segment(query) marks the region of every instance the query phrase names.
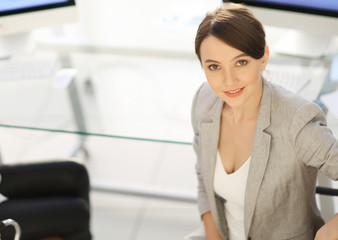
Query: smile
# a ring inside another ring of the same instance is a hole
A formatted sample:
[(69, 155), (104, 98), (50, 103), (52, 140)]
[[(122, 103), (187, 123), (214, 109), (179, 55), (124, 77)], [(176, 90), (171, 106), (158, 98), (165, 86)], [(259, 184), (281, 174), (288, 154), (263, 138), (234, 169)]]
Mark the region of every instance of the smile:
[(243, 91), (245, 87), (241, 88), (240, 88), (228, 91), (224, 91), (225, 94), (230, 97), (236, 97), (240, 95)]

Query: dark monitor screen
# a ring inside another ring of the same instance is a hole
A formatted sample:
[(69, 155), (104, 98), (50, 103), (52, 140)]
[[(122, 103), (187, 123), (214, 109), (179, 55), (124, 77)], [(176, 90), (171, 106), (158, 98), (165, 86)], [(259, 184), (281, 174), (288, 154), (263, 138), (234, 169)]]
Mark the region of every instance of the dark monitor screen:
[(1, 0), (0, 3), (0, 16), (5, 16), (15, 14), (30, 12), (55, 8), (69, 6), (74, 6), (75, 4), (75, 0), (15, 0), (17, 1), (9, 0)]
[(338, 0), (223, 0), (223, 2), (228, 2), (243, 3), (247, 5), (254, 6), (269, 8), (283, 10), (298, 12), (307, 13), (326, 16), (334, 17), (338, 17)]

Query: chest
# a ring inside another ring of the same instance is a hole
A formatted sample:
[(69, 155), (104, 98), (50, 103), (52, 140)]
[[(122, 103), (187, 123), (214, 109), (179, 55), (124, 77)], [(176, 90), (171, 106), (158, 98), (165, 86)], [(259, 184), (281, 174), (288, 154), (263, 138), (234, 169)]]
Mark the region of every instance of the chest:
[(256, 121), (249, 121), (244, 124), (233, 126), (223, 123), (221, 124), (220, 131), (218, 146), (219, 153), (225, 170), (228, 174), (232, 173), (238, 170), (245, 162), (251, 155), (254, 139), (256, 125)]

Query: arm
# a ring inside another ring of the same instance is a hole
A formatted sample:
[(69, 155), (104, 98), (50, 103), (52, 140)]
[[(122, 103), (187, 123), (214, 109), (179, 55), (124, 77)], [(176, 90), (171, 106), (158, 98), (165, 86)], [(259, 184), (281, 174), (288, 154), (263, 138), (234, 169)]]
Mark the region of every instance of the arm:
[(334, 240), (338, 239), (338, 214), (337, 214), (332, 218), (324, 225), (319, 229), (315, 237), (315, 240)]
[(210, 95), (211, 91), (207, 83), (204, 83), (200, 88), (195, 94), (192, 106), (191, 113), (192, 126), (194, 131), (193, 147), (197, 157), (197, 161), (195, 167), (195, 169), (198, 181), (198, 206), (200, 214), (202, 219), (207, 240), (222, 240), (220, 233), (217, 229), (211, 213), (207, 191), (203, 172), (202, 157), (202, 153), (200, 141), (200, 129), (201, 121), (212, 105), (216, 103), (217, 97), (212, 95)]
[(206, 239), (209, 240), (222, 240), (222, 238), (218, 230), (217, 229), (213, 219), (210, 210), (202, 215), (202, 218), (204, 225), (206, 235)]
[(333, 135), (331, 130), (327, 126), (325, 116), (319, 107), (314, 104), (307, 104), (299, 108), (295, 114), (291, 124), (291, 129), (290, 129), (294, 136), (294, 143), (297, 153), (298, 159), (302, 159), (305, 165), (316, 168), (331, 179), (337, 181), (338, 179), (338, 142)]
[[(299, 130), (295, 131), (297, 134), (297, 138), (304, 139), (301, 141), (296, 141), (296, 146), (304, 151), (299, 151), (299, 158), (303, 159), (305, 163), (310, 166), (315, 167), (333, 180), (338, 180), (338, 142), (333, 135), (330, 129), (326, 127), (326, 122), (324, 114), (319, 109), (313, 105), (305, 105), (298, 113), (301, 117), (297, 117), (298, 120), (294, 126), (298, 126)], [(338, 214), (337, 214), (319, 229), (316, 234), (315, 240), (334, 240), (338, 239)], [(309, 139), (309, 141), (303, 141), (305, 139)]]
[(205, 213), (209, 211), (210, 211), (208, 199), (205, 187), (204, 178), (203, 178), (201, 162), (201, 155), (199, 130), (200, 124), (200, 114), (197, 107), (200, 103), (202, 101), (198, 101), (200, 94), (203, 85), (202, 85), (195, 94), (192, 105), (191, 112), (191, 120), (193, 131), (194, 131), (193, 148), (197, 158), (196, 160), (195, 169), (196, 174), (198, 182), (198, 186), (197, 184), (198, 190), (198, 208), (201, 216)]

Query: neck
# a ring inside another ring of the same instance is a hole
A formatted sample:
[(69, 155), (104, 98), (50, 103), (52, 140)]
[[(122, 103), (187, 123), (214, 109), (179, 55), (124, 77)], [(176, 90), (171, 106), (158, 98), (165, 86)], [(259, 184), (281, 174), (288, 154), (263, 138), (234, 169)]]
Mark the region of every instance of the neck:
[(224, 116), (230, 124), (234, 124), (232, 125), (243, 123), (241, 122), (254, 121), (257, 119), (259, 111), (260, 103), (262, 95), (262, 90), (260, 93), (256, 95), (244, 104), (240, 106), (233, 107), (228, 105), (229, 104), (224, 103), (223, 108), (222, 116)]

